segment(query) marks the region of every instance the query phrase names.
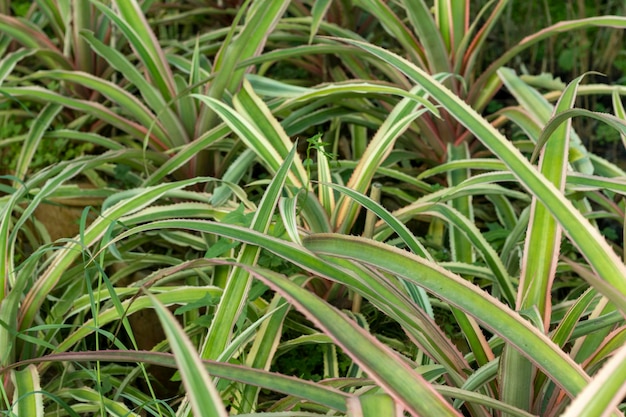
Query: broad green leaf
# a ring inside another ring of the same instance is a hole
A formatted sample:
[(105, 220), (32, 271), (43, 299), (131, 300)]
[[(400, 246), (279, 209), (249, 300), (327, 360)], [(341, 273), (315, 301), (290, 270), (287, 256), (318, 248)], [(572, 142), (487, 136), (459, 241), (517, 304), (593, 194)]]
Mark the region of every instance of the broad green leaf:
[(396, 416), (401, 414), (401, 410), (399, 410), (391, 396), (387, 394), (371, 394), (367, 393), (348, 400), (348, 416), (353, 417), (369, 417), (390, 416)]
[(41, 392), (40, 379), (37, 368), (33, 365), (30, 365), (22, 370), (15, 370), (11, 371), (11, 379), (15, 387), (12, 411), (16, 416), (25, 416), (44, 417), (43, 396)]

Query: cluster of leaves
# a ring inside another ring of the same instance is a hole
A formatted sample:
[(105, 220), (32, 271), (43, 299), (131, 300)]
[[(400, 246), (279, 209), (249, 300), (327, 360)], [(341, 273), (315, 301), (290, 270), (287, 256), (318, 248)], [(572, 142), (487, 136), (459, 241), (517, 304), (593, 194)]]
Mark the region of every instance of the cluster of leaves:
[[(1, 185), (0, 210), (0, 408), (5, 415), (253, 415), (578, 416), (617, 415), (624, 411), (626, 355), (626, 277), (624, 235), (626, 172), (590, 152), (572, 127), (571, 118), (582, 115), (614, 130), (626, 146), (626, 114), (620, 97), (626, 93), (622, 86), (583, 84), (583, 73), (566, 85), (547, 77), (521, 77), (505, 65), (529, 48), (561, 33), (600, 28), (615, 32), (626, 29), (625, 17), (603, 15), (560, 21), (522, 39), (491, 62), (482, 61), (498, 23), (513, 7), (509, 0), (490, 1), (473, 11), (471, 2), (354, 0), (255, 0), (204, 7), (192, 2), (161, 3), (135, 0), (37, 0), (14, 16), (8, 1), (0, 1), (0, 117), (27, 119), (23, 107), (39, 110), (3, 143), (20, 145), (15, 168)], [(42, 169), (37, 166), (37, 153), (58, 139), (94, 149), (91, 155), (73, 155)], [(73, 204), (77, 231), (55, 240), (41, 214)], [(611, 115), (574, 107), (577, 96), (609, 96)], [(516, 102), (509, 106), (492, 105), (503, 85)], [(212, 19), (230, 22), (228, 27), (201, 26)], [(609, 243), (599, 231), (615, 224)]]

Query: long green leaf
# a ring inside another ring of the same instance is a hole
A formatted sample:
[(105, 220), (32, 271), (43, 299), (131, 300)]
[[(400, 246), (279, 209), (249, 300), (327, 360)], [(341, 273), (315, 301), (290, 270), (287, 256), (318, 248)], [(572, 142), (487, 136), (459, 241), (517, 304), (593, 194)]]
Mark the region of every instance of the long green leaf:
[(435, 18), (438, 24), (439, 29), (447, 50), (450, 55), (455, 54), (464, 37), (469, 25), (469, 16), (470, 2), (467, 0), (455, 1), (445, 0), (439, 0), (435, 2)]
[(358, 292), (386, 314), (402, 324), (421, 345), (446, 368), (450, 376), (455, 382), (462, 384), (464, 380), (464, 370), (470, 366), (452, 345), (450, 341), (423, 311), (410, 303), (405, 296), (399, 295), (398, 290), (386, 282), (380, 282), (378, 278), (370, 278), (367, 271), (347, 261), (340, 262), (336, 260), (332, 263), (326, 262), (300, 246), (268, 236), (254, 232), (249, 229), (236, 226), (212, 222), (201, 222), (197, 220), (162, 220), (135, 227), (117, 236), (116, 240), (123, 239), (134, 234), (154, 229), (161, 230), (167, 228), (181, 228), (215, 234), (261, 247), (315, 274), (341, 283)]
[(34, 365), (30, 365), (22, 370), (15, 370), (11, 372), (11, 378), (15, 387), (14, 398), (12, 411), (18, 416), (44, 417), (43, 396), (41, 392), (39, 373)]
[(15, 172), (16, 179), (13, 184), (13, 186), (17, 186), (17, 179), (24, 180), (34, 155), (44, 134), (61, 110), (61, 106), (54, 104), (47, 104), (44, 108), (33, 121), (33, 122), (20, 153)]
[[(207, 96), (216, 99), (221, 99), (226, 92), (234, 93), (242, 81), (244, 74), (245, 68), (239, 68), (238, 63), (261, 54), (269, 35), (277, 25), (290, 3), (288, 0), (259, 0), (251, 4), (244, 23), (239, 32), (232, 41), (224, 42), (214, 62), (213, 69), (216, 75), (207, 92)], [(211, 117), (202, 117), (203, 124), (202, 129), (212, 128), (214, 123)]]
[(433, 260), (432, 256), (419, 240), (414, 236), (405, 224), (400, 221), (381, 205), (368, 197), (349, 188), (336, 184), (330, 183), (326, 185), (339, 191), (353, 199), (364, 207), (373, 212), (389, 226), (404, 242), (410, 250), (414, 253), (427, 259)]
[[(102, 237), (111, 225), (118, 220), (121, 216), (130, 214), (137, 211), (153, 202), (169, 191), (176, 190), (206, 180), (202, 178), (173, 183), (168, 183), (149, 188), (133, 190), (133, 194), (127, 193), (126, 198), (109, 208), (104, 210), (101, 216), (96, 219), (84, 232), (80, 241), (69, 241), (57, 253), (45, 271), (34, 284), (22, 302), (21, 321), (22, 326), (28, 327), (38, 312), (40, 307), (49, 293), (54, 287), (65, 271), (78, 257), (81, 253), (83, 248), (89, 248)], [(80, 167), (75, 168), (78, 172)]]
[(136, 0), (126, 0), (114, 2), (119, 15), (114, 14), (111, 10), (95, 0), (90, 0), (102, 12), (113, 21), (127, 38), (131, 46), (148, 71), (151, 79), (159, 90), (167, 103), (176, 95), (175, 84), (172, 73), (164, 54), (157, 39), (149, 25), (145, 16), (138, 4)]
[[(366, 149), (350, 179), (347, 186), (361, 193), (365, 193), (370, 184), (376, 170), (389, 155), (396, 140), (409, 126), (419, 116), (424, 113), (425, 109), (419, 109), (419, 103), (406, 98), (398, 103), (387, 117)], [(356, 218), (357, 210), (350, 201), (342, 201), (337, 212), (335, 222), (339, 226), (338, 230), (346, 233), (352, 226)], [(423, 91), (419, 88), (414, 88), (410, 93), (419, 96), (423, 95)]]
[[(292, 141), (286, 133), (281, 125), (276, 119), (267, 106), (253, 90), (249, 82), (244, 79), (242, 88), (236, 96), (233, 101), (234, 108), (263, 134), (255, 140), (252, 149), (258, 149), (261, 147), (273, 147), (280, 154), (281, 158), (286, 158), (292, 146)], [(296, 156), (293, 161), (293, 165), (292, 169), (299, 182), (291, 184), (300, 187), (306, 184), (307, 179), (306, 172), (300, 158)], [(249, 138), (248, 141), (252, 142), (254, 138)]]
[(622, 402), (626, 391), (626, 345), (623, 345), (594, 377), (591, 383), (587, 386), (583, 392), (574, 399), (562, 417), (584, 417), (607, 416), (613, 412), (615, 416), (621, 414), (614, 411), (616, 406)]
[[(86, 337), (97, 331), (96, 322), (102, 327), (123, 319), (124, 314), (129, 315), (150, 307), (152, 301), (145, 296), (140, 296), (133, 298), (137, 293), (137, 289), (133, 288), (128, 291), (116, 291), (119, 296), (133, 296), (121, 302), (122, 312), (116, 307), (111, 307), (101, 310), (96, 318), (86, 320), (74, 331), (56, 345), (56, 351), (60, 352), (70, 350)], [(220, 290), (214, 287), (182, 287), (178, 288), (172, 287), (151, 287), (153, 294), (161, 303), (168, 305), (191, 303), (197, 303), (208, 297), (218, 298), (221, 294)], [(91, 309), (91, 302), (88, 296), (81, 296), (71, 305), (73, 309), (69, 317), (83, 313)], [(103, 290), (94, 293), (94, 297), (99, 297), (103, 300), (107, 300), (111, 297), (109, 291)], [(175, 268), (191, 267), (189, 264), (181, 264), (171, 268), (166, 268), (165, 271), (170, 271)]]
[(227, 413), (222, 402), (220, 395), (203, 366), (199, 355), (184, 331), (171, 312), (164, 307), (155, 297), (148, 293), (161, 322), (175, 358), (185, 387), (187, 396), (196, 415), (212, 417), (213, 416), (226, 417)]
[[(547, 329), (551, 313), (550, 304), (552, 282), (556, 269), (561, 238), (561, 230), (555, 220), (546, 207), (536, 201), (534, 196), (524, 254), (520, 287), (520, 291), (518, 295), (518, 307), (522, 309), (537, 307), (542, 317), (544, 325)], [(571, 125), (567, 123), (554, 130), (550, 136), (550, 140), (544, 150), (540, 166), (541, 173), (558, 189), (563, 190), (566, 182), (567, 156)], [(576, 98), (576, 88), (582, 79), (582, 75), (568, 85), (555, 109), (555, 115), (565, 112), (572, 107)]]
[(348, 415), (351, 417), (369, 417), (390, 416), (396, 416), (401, 414), (401, 410), (399, 410), (392, 397), (386, 394), (365, 394), (348, 401)]
[[(326, 385), (322, 383), (316, 383), (292, 377), (234, 364), (203, 360), (202, 363), (211, 375), (280, 392), (300, 399), (304, 399), (342, 412), (346, 412), (346, 402), (352, 395)], [(52, 354), (14, 364), (9, 367), (0, 369), (0, 373), (6, 372), (13, 367), (21, 365), (61, 362), (90, 361), (107, 360), (113, 362), (138, 362), (175, 368), (176, 360), (173, 354), (148, 351), (110, 350), (90, 351), (59, 353)]]
[(94, 413), (101, 412), (116, 417), (139, 417), (139, 414), (133, 412), (124, 404), (106, 397), (100, 392), (98, 392), (91, 388), (85, 387), (79, 388), (70, 388), (65, 392), (74, 399), (85, 405), (88, 404), (92, 405), (91, 409)]
[[(493, 359), (493, 355), (485, 337), (480, 330), (476, 322), (462, 311), (452, 306), (451, 310), (480, 367)], [(456, 227), (449, 227), (449, 236), (451, 252), (453, 261), (468, 264), (473, 264), (475, 259), (474, 249), (471, 241), (465, 238), (463, 229)], [(470, 222), (474, 222), (474, 216), (471, 195), (451, 199), (448, 204)], [(463, 160), (469, 158), (469, 148), (465, 141), (462, 145), (456, 146), (449, 144), (447, 153), (448, 161)], [(470, 176), (470, 170), (456, 170), (447, 172), (447, 181), (449, 186), (457, 186)], [(462, 26), (456, 30), (465, 30)], [(449, 40), (449, 42), (455, 42), (455, 39)], [(454, 13), (451, 9), (447, 13)], [(452, 35), (457, 35), (453, 30)]]
[[(626, 111), (620, 98), (619, 94), (615, 90), (612, 94), (612, 99), (615, 116), (621, 120), (626, 122)], [(620, 137), (623, 145), (626, 149), (626, 134), (620, 132)]]
[[(113, 126), (129, 134), (138, 140), (143, 141), (148, 134), (147, 128), (118, 114), (112, 110), (99, 103), (67, 97), (47, 89), (34, 86), (36, 87), (0, 87), (0, 94), (5, 94), (17, 98), (30, 100), (43, 103), (53, 103), (63, 105), (63, 106), (82, 111), (108, 123)], [(159, 137), (154, 134), (150, 134), (150, 140), (163, 149), (166, 149)]]
[[(146, 127), (152, 126), (156, 118), (154, 114), (139, 100), (132, 94), (129, 93), (114, 83), (105, 80), (99, 77), (79, 71), (50, 70), (38, 72), (30, 76), (32, 79), (47, 78), (62, 81), (68, 81), (76, 83), (97, 91), (120, 106), (120, 111), (130, 115), (136, 120)], [(165, 131), (160, 121), (157, 120), (152, 129), (159, 138), (170, 146), (173, 141)]]
[[(403, 49), (411, 58), (412, 62), (418, 63), (425, 68), (428, 64), (424, 58), (424, 51), (428, 59), (432, 58), (433, 51), (428, 50), (429, 42), (422, 39), (422, 46), (420, 44), (411, 30), (399, 16), (395, 14), (391, 8), (386, 2), (379, 0), (359, 0), (356, 4), (366, 10), (379, 21), (383, 28), (387, 32), (402, 45)], [(424, 3), (420, 4), (413, 4), (404, 6), (410, 8), (419, 8)], [(432, 15), (430, 15), (431, 23), (434, 29), (434, 21), (432, 21)], [(421, 35), (425, 32), (417, 32)], [(441, 71), (432, 71), (435, 72), (443, 72)], [(422, 47), (425, 43), (426, 47)], [(430, 62), (431, 66), (434, 63)]]
[(319, 29), (321, 22), (332, 4), (332, 0), (315, 0), (315, 1), (311, 10), (312, 22), (311, 29), (309, 37), (309, 44), (311, 44)]
[[(153, 112), (152, 121), (144, 122), (146, 127), (161, 129), (164, 127), (168, 133), (169, 147), (179, 146), (189, 141), (189, 137), (182, 127), (181, 122), (169, 106), (157, 88), (141, 74), (140, 70), (135, 65), (131, 64), (125, 56), (115, 49), (105, 44), (99, 40), (90, 32), (82, 32), (82, 35), (94, 51), (104, 58), (112, 67), (116, 69), (139, 90), (141, 95)], [(106, 89), (101, 92), (106, 95), (109, 89)], [(158, 120), (156, 120), (154, 115), (158, 115)], [(195, 115), (194, 112), (189, 116)]]
[(460, 416), (417, 372), (412, 369), (393, 351), (346, 317), (346, 316), (313, 294), (279, 275), (270, 271), (256, 269), (253, 273), (261, 279), (279, 291), (314, 323), (332, 337), (343, 349), (350, 356), (379, 384), (400, 404), (417, 415)]
[[(550, 324), (552, 283), (555, 277), (562, 232), (561, 228), (547, 208), (533, 196), (528, 227), (522, 259), (520, 283), (518, 291), (516, 307), (524, 312), (536, 309), (541, 319), (543, 330), (548, 329)], [(534, 376), (533, 364), (518, 352), (506, 347), (501, 364), (500, 380), (502, 385), (502, 397), (506, 402), (530, 412), (534, 395), (531, 388)], [(564, 190), (568, 165), (567, 157), (570, 139), (571, 121), (551, 131), (550, 140), (544, 148), (541, 142), (537, 142), (537, 149), (543, 149), (540, 165), (541, 174), (560, 190)], [(583, 77), (574, 80), (564, 91), (554, 111), (555, 116), (570, 109), (574, 104), (576, 97), (576, 89)]]
[[(360, 47), (377, 56), (405, 73), (421, 86), (452, 115), (480, 140), (488, 148), (506, 164), (523, 186), (533, 193), (552, 213), (568, 235), (600, 277), (616, 289), (603, 294), (617, 304), (622, 311), (626, 311), (626, 267), (601, 235), (563, 195), (560, 191), (537, 171), (508, 140), (469, 106), (425, 72), (404, 59), (384, 49), (366, 43), (349, 40), (343, 41)], [(614, 18), (617, 22), (622, 21), (626, 26), (626, 19)]]
[(585, 387), (589, 379), (582, 369), (576, 363), (548, 338), (519, 315), (488, 294), (457, 276), (450, 273), (438, 266), (405, 251), (375, 242), (355, 237), (321, 234), (306, 238), (303, 244), (315, 252), (344, 257), (379, 268), (414, 282), (472, 316), (478, 321), (510, 343), (569, 393), (575, 395)]
[[(253, 368), (268, 370), (274, 358), (274, 355), (283, 333), (283, 323), (290, 309), (285, 299), (276, 294), (274, 298), (267, 308), (268, 313), (271, 317), (263, 323), (255, 336), (253, 344), (249, 352), (247, 363)], [(242, 399), (241, 404), (243, 412), (251, 411), (256, 408), (260, 388), (248, 384), (243, 390), (241, 397)], [(302, 284), (308, 280), (308, 276), (300, 276), (294, 281), (298, 284)]]
[[(529, 162), (534, 163), (536, 157), (546, 141), (553, 131), (559, 124), (550, 121), (550, 117), (554, 112), (553, 106), (536, 90), (530, 87), (517, 76), (514, 71), (508, 68), (503, 68), (497, 71), (503, 82), (524, 108), (533, 118), (539, 122), (539, 127), (542, 128), (542, 135), (536, 138), (537, 143)], [(569, 134), (569, 149), (570, 161), (576, 170), (589, 174), (593, 173), (593, 168), (588, 153), (579, 136), (573, 130)], [(560, 113), (554, 116), (558, 118), (564, 117)], [(530, 138), (534, 140), (535, 137), (531, 135)]]
[(0, 62), (0, 86), (6, 78), (13, 70), (19, 61), (26, 57), (34, 54), (36, 50), (26, 49), (21, 49), (6, 55)]
[[(214, 359), (219, 356), (231, 337), (232, 331), (240, 313), (245, 310), (247, 301), (247, 294), (252, 281), (247, 270), (240, 268), (233, 268), (229, 275), (227, 283), (210, 328), (201, 350), (201, 357), (205, 359)], [(287, 176), (291, 170), (291, 166), (295, 156), (296, 150), (294, 146), (277, 172), (265, 193), (252, 221), (251, 228), (256, 231), (266, 233), (270, 226), (278, 200), (282, 193)], [(248, 245), (242, 245), (237, 260), (241, 265), (255, 265), (260, 252), (260, 248)]]
[(413, 29), (417, 34), (424, 53), (427, 59), (427, 69), (431, 74), (442, 73), (447, 73), (451, 71), (451, 67), (445, 44), (442, 35), (442, 31), (437, 26), (436, 21), (428, 5), (422, 0), (405, 0), (403, 2)]
[(70, 69), (72, 66), (59, 50), (51, 38), (38, 28), (28, 21), (18, 18), (3, 14), (0, 14), (0, 31), (10, 36), (28, 48), (39, 51), (42, 61), (51, 68), (55, 68)]
[(615, 129), (622, 135), (626, 135), (626, 120), (606, 113), (595, 112), (584, 109), (577, 109), (571, 108), (556, 114), (546, 125), (541, 135), (537, 141), (536, 149), (531, 157), (531, 162), (535, 160), (536, 156), (543, 145), (548, 141), (563, 122), (576, 116), (583, 116), (600, 121)]
[(596, 17), (585, 18), (577, 20), (561, 21), (551, 26), (545, 28), (531, 35), (526, 37), (491, 63), (489, 67), (484, 71), (474, 84), (475, 87), (471, 90), (469, 101), (474, 103), (476, 96), (480, 96), (482, 90), (489, 84), (496, 82), (497, 77), (496, 72), (511, 60), (525, 50), (546, 39), (561, 33), (565, 33), (577, 30), (583, 30), (600, 27), (605, 27), (625, 30), (626, 26), (626, 18), (622, 16), (594, 16)]

